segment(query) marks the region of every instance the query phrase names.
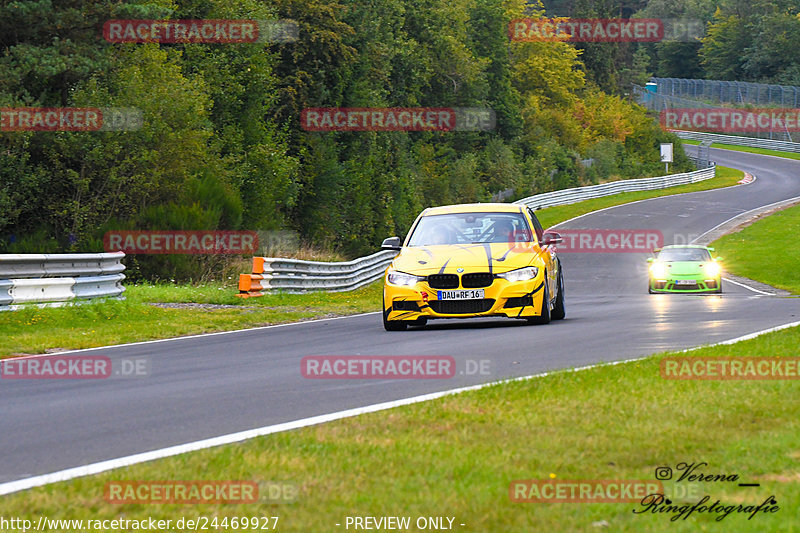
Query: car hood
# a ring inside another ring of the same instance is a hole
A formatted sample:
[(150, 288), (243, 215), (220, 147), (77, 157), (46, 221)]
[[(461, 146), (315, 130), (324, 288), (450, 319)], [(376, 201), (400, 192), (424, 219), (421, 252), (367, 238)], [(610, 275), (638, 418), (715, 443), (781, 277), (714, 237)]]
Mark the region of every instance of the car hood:
[(703, 273), (703, 265), (711, 261), (700, 262), (694, 261), (674, 261), (664, 263), (667, 268), (667, 272), (673, 275), (693, 275)]
[(399, 271), (419, 275), (427, 275), (437, 273), (457, 273), (456, 269), (460, 267), (468, 271), (500, 273), (531, 265), (542, 252), (538, 245), (527, 243), (485, 243), (481, 244), (455, 245), (438, 245), (402, 248), (401, 253), (394, 259), (393, 268)]

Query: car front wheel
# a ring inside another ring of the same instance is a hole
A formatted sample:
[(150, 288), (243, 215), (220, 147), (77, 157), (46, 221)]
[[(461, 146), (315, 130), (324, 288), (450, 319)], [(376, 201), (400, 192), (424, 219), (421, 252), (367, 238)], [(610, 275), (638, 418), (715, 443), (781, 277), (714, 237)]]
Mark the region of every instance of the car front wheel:
[(528, 324), (534, 325), (547, 324), (551, 322), (550, 295), (547, 280), (547, 273), (545, 272), (543, 284), (544, 284), (541, 311), (540, 316), (532, 317), (527, 319)]
[(551, 314), (551, 318), (556, 320), (560, 320), (565, 318), (565, 301), (563, 274), (561, 268), (559, 268), (558, 283), (558, 294)]

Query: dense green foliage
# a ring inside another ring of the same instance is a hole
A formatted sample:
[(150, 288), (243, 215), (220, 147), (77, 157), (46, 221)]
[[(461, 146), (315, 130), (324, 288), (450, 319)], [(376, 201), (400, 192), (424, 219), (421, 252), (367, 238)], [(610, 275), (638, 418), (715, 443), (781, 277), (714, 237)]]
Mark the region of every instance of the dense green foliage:
[(759, 82), (800, 86), (800, 56), (796, 52), (800, 46), (800, 1), (791, 0), (544, 0), (548, 16), (619, 18), (626, 17), (693, 20), (706, 28), (702, 37), (686, 41), (667, 40), (656, 43), (576, 43), (586, 69), (587, 77), (608, 92), (628, 93), (632, 83), (644, 84), (650, 76)]
[[(421, 208), (438, 204), (486, 200), (510, 188), (514, 197), (597, 181), (660, 174), (658, 143), (674, 141), (640, 108), (608, 93), (613, 88), (584, 63), (572, 44), (508, 42), (507, 27), (512, 18), (543, 15), (543, 7), (518, 0), (198, 0), (25, 0), (3, 3), (0, 12), (0, 107), (51, 106), (133, 107), (143, 110), (144, 128), (135, 132), (0, 132), (0, 252), (100, 251), (102, 235), (110, 229), (295, 229), (307, 242), (329, 246), (349, 255), (371, 252), (387, 235), (404, 234)], [(300, 126), (300, 111), (312, 107), (490, 107), (497, 113), (497, 127), (491, 132), (305, 132)], [(300, 26), (297, 42), (242, 44), (111, 44), (101, 37), (106, 19), (295, 19)], [(191, 276), (197, 257), (137, 257), (134, 269), (149, 276)], [(681, 153), (675, 171), (691, 168)], [(603, 58), (586, 53), (584, 58), (603, 65)], [(594, 158), (594, 166), (580, 164), (586, 158)]]

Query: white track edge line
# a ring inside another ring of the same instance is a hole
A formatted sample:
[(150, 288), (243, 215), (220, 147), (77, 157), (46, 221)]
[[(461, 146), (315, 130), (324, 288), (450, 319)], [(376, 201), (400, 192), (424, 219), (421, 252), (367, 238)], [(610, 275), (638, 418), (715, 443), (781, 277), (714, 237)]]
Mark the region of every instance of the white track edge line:
[[(0, 484), (0, 495), (5, 495), (40, 486), (104, 472), (131, 465), (181, 454), (238, 442), (253, 438), (315, 425), (360, 415), (423, 402), (469, 391), (478, 390), (496, 385), (529, 380), (562, 372), (575, 372), (605, 366), (609, 366), (642, 360), (654, 355), (650, 354), (642, 357), (618, 361), (599, 363), (578, 368), (558, 370), (431, 393), (302, 419), (201, 440), (100, 462)], [(755, 332), (732, 339), (686, 349), (679, 353), (720, 345), (728, 345), (751, 339), (761, 335), (800, 325), (800, 320)]]
[(750, 213), (786, 202), (792, 202), (790, 201), (800, 200), (800, 196), (790, 198), (786, 199), (777, 201), (772, 203), (763, 205), (738, 214), (731, 217), (713, 227), (699, 236), (692, 240), (692, 244), (696, 242), (704, 236), (727, 223), (739, 217), (742, 217)]
[(724, 341), (717, 342), (712, 344), (698, 346), (682, 350), (677, 353), (684, 353), (704, 348), (722, 345), (730, 345), (755, 338), (764, 334), (770, 333), (794, 327), (800, 326), (800, 321), (796, 321), (769, 328)]
[(772, 296), (776, 296), (776, 294), (763, 291), (749, 286), (743, 283), (735, 281), (729, 278), (723, 277), (722, 279), (729, 283), (732, 283), (752, 291), (763, 295)]
[[(699, 236), (692, 240), (692, 244), (696, 242), (704, 236), (734, 219), (741, 217), (749, 213), (785, 202), (790, 202), (794, 200), (800, 200), (800, 196), (799, 196), (764, 205), (736, 215), (726, 220), (710, 229)], [(722, 278), (726, 281), (763, 295), (772, 296), (776, 296), (775, 294), (759, 290), (748, 285), (728, 278)], [(753, 175), (754, 179), (751, 183), (755, 182), (755, 175)]]

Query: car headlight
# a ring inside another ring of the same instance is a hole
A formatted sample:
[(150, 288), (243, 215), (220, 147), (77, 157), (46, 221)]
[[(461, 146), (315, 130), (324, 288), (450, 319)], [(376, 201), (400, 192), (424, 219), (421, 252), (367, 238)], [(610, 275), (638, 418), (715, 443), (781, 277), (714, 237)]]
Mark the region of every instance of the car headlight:
[(715, 277), (721, 273), (721, 268), (719, 264), (715, 262), (709, 262), (704, 265), (704, 272), (706, 276), (711, 277)]
[(539, 268), (535, 267), (526, 267), (499, 274), (497, 274), (497, 277), (502, 278), (510, 282), (523, 281), (533, 279), (538, 275)]
[(667, 277), (667, 270), (664, 264), (659, 262), (654, 262), (651, 267), (651, 273), (653, 277), (658, 278), (663, 278)]
[(422, 277), (390, 269), (387, 274), (387, 282), (394, 285), (403, 286), (413, 286), (419, 281), (425, 279)]

